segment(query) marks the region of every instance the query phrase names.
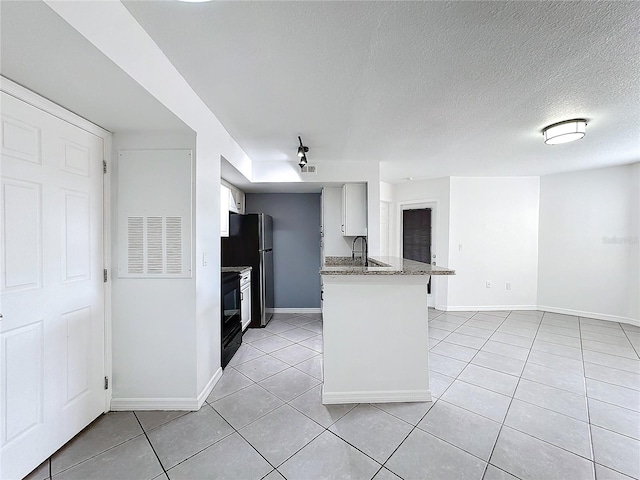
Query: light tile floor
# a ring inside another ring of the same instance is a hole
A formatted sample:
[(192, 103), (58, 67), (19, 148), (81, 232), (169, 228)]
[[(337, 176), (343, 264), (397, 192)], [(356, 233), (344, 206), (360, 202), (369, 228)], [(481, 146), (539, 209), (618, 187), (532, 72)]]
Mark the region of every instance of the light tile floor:
[(199, 412), (117, 412), (101, 416), (30, 475), (28, 480), (59, 479), (195, 480), (206, 479), (372, 479), (519, 479), (618, 480), (640, 477), (640, 327), (543, 312), (440, 312), (430, 309), (431, 389), (435, 401), (427, 403), (322, 406), (320, 399), (322, 375), (322, 325), (320, 315), (279, 315), (264, 329), (246, 331), (244, 343)]

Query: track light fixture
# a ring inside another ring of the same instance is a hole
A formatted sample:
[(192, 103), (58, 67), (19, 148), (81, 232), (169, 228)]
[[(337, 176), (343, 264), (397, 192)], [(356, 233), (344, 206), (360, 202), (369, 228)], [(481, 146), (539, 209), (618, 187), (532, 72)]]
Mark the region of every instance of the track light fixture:
[(307, 163), (306, 153), (309, 151), (309, 147), (304, 146), (300, 136), (298, 136), (300, 146), (298, 147), (297, 154), (300, 159), (299, 161), (299, 165), (302, 171), (303, 168)]

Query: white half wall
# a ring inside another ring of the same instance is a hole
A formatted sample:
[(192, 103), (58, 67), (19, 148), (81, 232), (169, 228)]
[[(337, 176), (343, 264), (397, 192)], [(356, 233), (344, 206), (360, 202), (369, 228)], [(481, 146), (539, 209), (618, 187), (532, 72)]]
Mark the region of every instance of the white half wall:
[(640, 324), (639, 242), (640, 192), (640, 162), (631, 165), (552, 175), (541, 177), (540, 188), (540, 214), (538, 300), (540, 309), (604, 319)]
[[(536, 309), (537, 302), (539, 177), (472, 178), (451, 177), (450, 193), (449, 268), (456, 269), (456, 275), (449, 279), (447, 310), (499, 310)], [(487, 281), (492, 287), (487, 288)], [(507, 282), (511, 288), (507, 289)]]

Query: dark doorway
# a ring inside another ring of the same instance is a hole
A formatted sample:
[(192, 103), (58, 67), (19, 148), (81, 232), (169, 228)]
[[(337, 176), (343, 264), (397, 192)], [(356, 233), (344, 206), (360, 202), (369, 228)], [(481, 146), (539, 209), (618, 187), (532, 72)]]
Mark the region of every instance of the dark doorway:
[[(419, 209), (403, 210), (403, 258), (431, 264), (431, 245), (432, 223), (432, 212), (430, 208), (423, 208)], [(431, 278), (428, 284), (428, 293), (431, 294)]]

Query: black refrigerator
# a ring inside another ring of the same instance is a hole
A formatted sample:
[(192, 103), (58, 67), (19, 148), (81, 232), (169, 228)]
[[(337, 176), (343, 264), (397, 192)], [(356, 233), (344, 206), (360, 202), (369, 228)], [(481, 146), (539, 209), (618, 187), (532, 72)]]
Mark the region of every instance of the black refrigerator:
[(271, 216), (264, 214), (232, 214), (230, 215), (229, 230), (229, 237), (222, 237), (222, 266), (252, 266), (251, 283), (252, 311), (250, 327), (265, 327), (273, 316), (274, 298), (273, 271), (273, 220)]

